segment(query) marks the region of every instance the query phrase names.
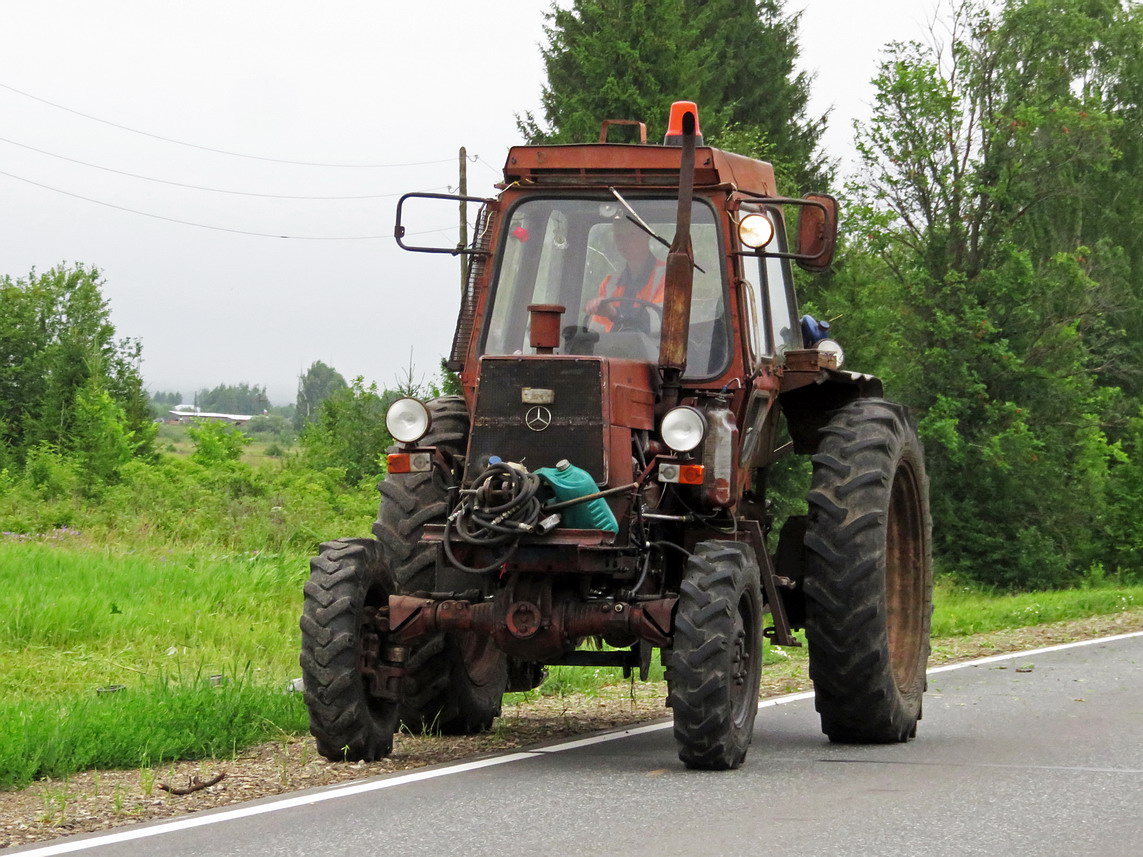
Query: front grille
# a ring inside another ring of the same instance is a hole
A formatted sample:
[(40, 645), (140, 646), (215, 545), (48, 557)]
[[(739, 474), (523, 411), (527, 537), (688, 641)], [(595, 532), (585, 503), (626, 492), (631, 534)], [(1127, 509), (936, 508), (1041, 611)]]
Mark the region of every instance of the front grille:
[[(606, 480), (604, 441), (607, 429), (603, 417), (603, 395), (602, 362), (599, 358), (487, 357), (482, 359), (465, 479), (467, 485), (484, 469), (491, 454), (504, 460), (523, 463), (531, 472), (540, 467), (552, 467), (563, 458), (589, 472), (600, 485)], [(524, 388), (552, 390), (552, 403), (539, 406), (522, 402)], [(552, 417), (547, 428), (538, 431), (527, 425), (529, 413), (535, 407), (545, 407)]]

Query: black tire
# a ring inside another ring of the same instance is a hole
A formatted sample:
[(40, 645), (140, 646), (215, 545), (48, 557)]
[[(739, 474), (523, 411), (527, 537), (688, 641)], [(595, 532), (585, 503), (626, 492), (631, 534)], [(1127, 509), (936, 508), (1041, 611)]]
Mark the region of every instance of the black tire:
[(688, 768), (714, 770), (732, 769), (741, 766), (750, 743), (758, 704), (762, 656), (762, 626), (759, 570), (753, 550), (740, 542), (708, 541), (700, 543), (687, 563), (677, 605), (668, 673), (668, 702), (674, 713), (674, 733), (679, 746), (679, 757)]
[(932, 607), (931, 522), (922, 447), (904, 407), (879, 399), (858, 399), (833, 413), (822, 431), (819, 449), (814, 456), (805, 547), (807, 567), (804, 586), (810, 667), (822, 729), (831, 741), (851, 743), (901, 743), (915, 736), (925, 690)]
[[(456, 633), (435, 635), (416, 642), (410, 649), (404, 680), (400, 720), (414, 732), (430, 731), (451, 734), (471, 734), (489, 729), (501, 709), (501, 699), (507, 683), (507, 659), (490, 637)], [(411, 474), (389, 474), (378, 486), (383, 498), (373, 529), (400, 595), (434, 590), (436, 548), (420, 541), (425, 524), (445, 522), (448, 505), (447, 491), (440, 473), (415, 473)], [(469, 429), (468, 413), (462, 396), (446, 396), (427, 402), (433, 420), (430, 430), (418, 445), (436, 447), (448, 459), (465, 453)]]
[(304, 587), (304, 604), (301, 618), (302, 646), (300, 659), (311, 730), (320, 754), (331, 761), (376, 760), (390, 754), (397, 721), (397, 687), (392, 685), (390, 697), (375, 695), (362, 668), (392, 666), (383, 662), (383, 635), (372, 626), (373, 609), (387, 606), (390, 587), (378, 544), (370, 539), (338, 540), (323, 544), (321, 554), (311, 559), (311, 575)]

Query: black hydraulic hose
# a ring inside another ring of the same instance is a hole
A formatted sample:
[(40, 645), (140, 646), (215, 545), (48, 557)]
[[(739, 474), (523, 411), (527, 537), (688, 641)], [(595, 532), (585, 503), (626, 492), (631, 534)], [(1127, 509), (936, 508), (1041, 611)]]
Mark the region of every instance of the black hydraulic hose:
[[(491, 464), (476, 478), (471, 489), (464, 492), (458, 507), (446, 522), (443, 545), (446, 556), (453, 566), (468, 573), (483, 574), (501, 567), (514, 554), (522, 534), (533, 531), (541, 513), (541, 505), (537, 496), (541, 482), (536, 475), (504, 463)], [(492, 563), (481, 567), (470, 566), (458, 559), (453, 550), (452, 539), (453, 533), (462, 542), (484, 549), (508, 545), (506, 552)]]
[(446, 527), (443, 544), (446, 556), (452, 565), (461, 571), (474, 574), (484, 574), (498, 569), (512, 557), (518, 545), (518, 541), (511, 545), (506, 553), (487, 566), (479, 567), (470, 566), (457, 559), (452, 550), (447, 527)]

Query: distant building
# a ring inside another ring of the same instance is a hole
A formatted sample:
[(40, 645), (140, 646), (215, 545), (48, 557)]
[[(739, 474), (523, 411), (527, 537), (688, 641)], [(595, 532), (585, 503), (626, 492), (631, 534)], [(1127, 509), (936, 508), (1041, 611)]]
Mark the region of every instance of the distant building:
[(242, 425), (252, 419), (252, 415), (233, 414), (202, 411), (194, 405), (178, 405), (168, 412), (177, 422), (184, 422), (197, 419), (206, 420), (214, 420), (238, 425)]

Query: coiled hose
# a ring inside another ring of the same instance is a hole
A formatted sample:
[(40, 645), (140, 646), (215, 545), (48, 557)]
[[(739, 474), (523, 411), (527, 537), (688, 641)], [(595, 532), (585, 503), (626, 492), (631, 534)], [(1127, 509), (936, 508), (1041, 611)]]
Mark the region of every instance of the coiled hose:
[[(500, 568), (516, 551), (520, 538), (524, 533), (533, 532), (541, 514), (541, 504), (538, 496), (541, 480), (534, 474), (503, 462), (492, 464), (478, 476), (470, 489), (463, 491), (459, 505), (446, 522), (443, 545), (446, 556), (455, 567), (468, 573), (483, 574)], [(486, 566), (474, 567), (461, 562), (455, 555), (452, 544), (453, 537), (466, 544), (481, 548), (507, 546), (504, 554)]]

